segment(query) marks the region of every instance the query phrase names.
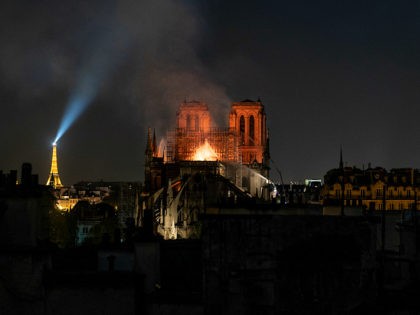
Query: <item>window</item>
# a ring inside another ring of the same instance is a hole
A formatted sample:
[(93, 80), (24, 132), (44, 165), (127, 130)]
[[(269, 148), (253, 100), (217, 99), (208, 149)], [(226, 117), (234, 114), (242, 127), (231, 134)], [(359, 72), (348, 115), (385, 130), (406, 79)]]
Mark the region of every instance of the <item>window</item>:
[(254, 139), (255, 141), (254, 136), (255, 136), (254, 131), (254, 127), (255, 123), (254, 120), (254, 116), (251, 115), (249, 119), (249, 132), (250, 144), (253, 145), (254, 143)]
[(199, 117), (197, 114), (195, 117), (195, 131), (198, 131), (200, 128), (200, 124)]
[(381, 189), (377, 189), (376, 192), (377, 197), (381, 197), (382, 195), (383, 190)]
[(245, 128), (245, 120), (244, 116), (241, 116), (240, 119), (240, 129), (241, 143), (242, 145), (246, 144), (244, 142), (245, 138), (244, 140)]
[(191, 129), (191, 118), (190, 114), (187, 114), (186, 121), (186, 129), (189, 130)]
[(361, 189), (361, 198), (365, 198), (366, 194), (366, 190), (365, 189)]

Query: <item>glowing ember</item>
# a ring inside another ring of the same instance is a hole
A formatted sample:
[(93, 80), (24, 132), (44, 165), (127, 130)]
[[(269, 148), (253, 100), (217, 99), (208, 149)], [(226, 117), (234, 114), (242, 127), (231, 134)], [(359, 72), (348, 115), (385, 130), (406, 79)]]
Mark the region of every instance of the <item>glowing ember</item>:
[(196, 151), (193, 157), (193, 160), (202, 161), (214, 161), (218, 159), (218, 157), (216, 153), (212, 147), (210, 145), (206, 139), (204, 144), (199, 147)]

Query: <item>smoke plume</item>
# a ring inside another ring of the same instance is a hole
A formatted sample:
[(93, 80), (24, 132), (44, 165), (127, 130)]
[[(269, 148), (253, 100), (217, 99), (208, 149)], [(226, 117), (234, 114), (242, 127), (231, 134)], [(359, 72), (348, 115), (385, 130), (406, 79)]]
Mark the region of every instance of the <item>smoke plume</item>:
[(136, 67), (133, 79), (128, 85), (128, 94), (132, 96), (132, 104), (138, 106), (143, 125), (156, 127), (159, 134), (164, 133), (175, 121), (175, 112), (181, 102), (185, 100), (199, 100), (208, 104), (216, 124), (224, 125), (226, 116), (230, 101), (223, 88), (213, 81), (200, 60), (198, 52), (203, 35), (202, 28), (203, 26), (199, 10), (186, 2), (158, 0), (157, 1), (125, 2), (120, 5), (118, 18), (124, 25), (130, 34), (132, 42), (136, 45), (136, 52), (135, 61)]

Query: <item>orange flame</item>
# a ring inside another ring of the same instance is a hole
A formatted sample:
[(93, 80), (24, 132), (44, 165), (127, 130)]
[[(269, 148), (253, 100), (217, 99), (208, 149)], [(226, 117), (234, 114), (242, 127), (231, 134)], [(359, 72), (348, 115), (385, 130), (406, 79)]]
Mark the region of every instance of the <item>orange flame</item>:
[(204, 144), (199, 147), (196, 151), (193, 157), (193, 160), (200, 161), (214, 161), (218, 160), (218, 157), (216, 153), (212, 147), (210, 145), (206, 139)]

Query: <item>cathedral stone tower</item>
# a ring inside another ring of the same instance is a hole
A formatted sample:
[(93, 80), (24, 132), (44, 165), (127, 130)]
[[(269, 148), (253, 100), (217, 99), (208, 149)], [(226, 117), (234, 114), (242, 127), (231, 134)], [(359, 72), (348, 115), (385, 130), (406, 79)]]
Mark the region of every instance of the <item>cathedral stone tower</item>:
[(173, 158), (178, 161), (187, 160), (191, 160), (198, 147), (202, 145), (208, 137), (211, 125), (211, 118), (208, 106), (204, 103), (196, 101), (184, 101), (180, 106), (177, 112), (177, 117), (174, 144), (174, 154)]
[(53, 146), (52, 159), (51, 164), (51, 168), (49, 176), (46, 185), (51, 186), (55, 189), (57, 189), (63, 187), (59, 176), (58, 169), (57, 157), (56, 148), (56, 143), (54, 143)]
[(199, 131), (207, 133), (211, 126), (211, 120), (210, 113), (206, 104), (201, 102), (193, 101), (185, 102), (181, 104), (177, 112), (177, 129), (184, 129), (188, 132), (195, 131)]
[(238, 149), (242, 164), (248, 165), (257, 164), (268, 166), (268, 160), (269, 156), (268, 151), (268, 134), (266, 124), (266, 116), (263, 105), (260, 100), (257, 101), (246, 100), (239, 102), (235, 102), (232, 104), (229, 119), (229, 127), (235, 131), (239, 138), (239, 145)]

